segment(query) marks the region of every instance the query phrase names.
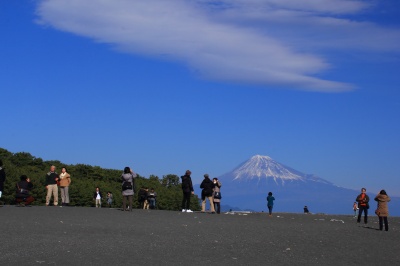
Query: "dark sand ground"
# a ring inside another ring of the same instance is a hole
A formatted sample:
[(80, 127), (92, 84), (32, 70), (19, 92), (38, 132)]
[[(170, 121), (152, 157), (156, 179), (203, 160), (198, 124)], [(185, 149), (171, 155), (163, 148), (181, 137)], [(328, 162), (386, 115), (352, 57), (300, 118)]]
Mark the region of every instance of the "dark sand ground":
[(184, 213), (173, 211), (147, 210), (133, 210), (133, 212), (123, 212), (117, 209), (72, 207), (25, 207), (5, 206), (0, 209), (1, 232), (0, 241), (0, 265), (121, 265), (125, 264), (136, 265), (361, 265), (400, 265), (400, 217), (389, 217), (389, 232), (379, 231), (376, 216), (372, 214), (368, 226), (357, 224), (353, 216), (328, 215), (312, 215), (285, 213), (278, 213), (271, 217), (264, 213), (215, 215), (198, 213)]

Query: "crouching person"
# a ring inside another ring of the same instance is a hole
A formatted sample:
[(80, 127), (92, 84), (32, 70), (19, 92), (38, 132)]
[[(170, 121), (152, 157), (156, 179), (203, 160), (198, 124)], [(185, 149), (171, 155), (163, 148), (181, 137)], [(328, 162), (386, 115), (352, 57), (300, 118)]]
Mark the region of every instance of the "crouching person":
[(19, 181), (16, 185), (16, 201), (20, 206), (24, 206), (29, 205), (34, 201), (34, 198), (28, 194), (33, 187), (33, 184), (31, 183), (29, 178), (25, 175), (22, 175), (20, 178), (20, 183)]

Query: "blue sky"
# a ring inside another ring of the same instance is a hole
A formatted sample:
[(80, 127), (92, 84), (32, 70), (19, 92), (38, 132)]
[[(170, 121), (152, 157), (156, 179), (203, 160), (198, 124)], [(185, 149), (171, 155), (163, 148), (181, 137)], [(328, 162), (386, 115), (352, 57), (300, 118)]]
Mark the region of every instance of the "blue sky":
[(392, 195), (400, 195), (400, 89), (400, 13), (400, 1), (290, 0), (242, 0), (130, 1), (120, 0), (100, 1), (56, 0), (52, 1), (2, 0), (0, 4), (0, 68), (1, 112), (0, 146), (12, 152), (25, 151), (47, 160), (57, 159), (68, 164), (82, 163), (117, 169), (130, 166), (141, 175), (183, 174), (186, 169), (191, 169), (195, 180), (200, 181), (204, 173), (219, 177), (255, 154), (267, 155), (284, 164), (305, 173), (315, 174), (340, 186), (358, 189), (363, 186), (373, 193), (384, 187)]

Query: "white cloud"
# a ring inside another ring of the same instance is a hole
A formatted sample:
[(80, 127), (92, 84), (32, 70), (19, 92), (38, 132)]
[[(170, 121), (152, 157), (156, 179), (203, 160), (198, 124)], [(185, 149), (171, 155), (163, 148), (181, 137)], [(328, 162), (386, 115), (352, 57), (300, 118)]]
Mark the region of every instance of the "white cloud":
[[(161, 57), (183, 62), (205, 78), (223, 81), (283, 86), (306, 90), (329, 92), (352, 90), (353, 86), (345, 83), (326, 80), (313, 76), (329, 69), (330, 65), (320, 55), (327, 49), (344, 49), (353, 48), (371, 50), (399, 51), (395, 44), (379, 43), (374, 40), (365, 44), (369, 32), (373, 31), (377, 35), (394, 41), (399, 40), (399, 31), (382, 29), (372, 23), (358, 22), (332, 16), (330, 14), (347, 14), (359, 12), (370, 7), (365, 1), (325, 0), (223, 0), (219, 1), (193, 0), (153, 0), (141, 1), (119, 0), (94, 0), (90, 1), (72, 0), (43, 0), (38, 6), (37, 12), (41, 23), (53, 26), (54, 28), (113, 44), (120, 49), (130, 53)], [(318, 54), (313, 52), (318, 48)]]

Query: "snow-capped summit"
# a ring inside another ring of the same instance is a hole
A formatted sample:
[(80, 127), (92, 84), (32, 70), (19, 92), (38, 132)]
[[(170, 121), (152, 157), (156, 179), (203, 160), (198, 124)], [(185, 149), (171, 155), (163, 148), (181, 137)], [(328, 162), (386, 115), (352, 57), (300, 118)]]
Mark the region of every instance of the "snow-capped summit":
[(278, 178), (283, 181), (286, 180), (304, 180), (300, 173), (295, 173), (298, 172), (288, 168), (275, 161), (269, 156), (255, 155), (232, 171), (234, 180), (245, 179), (250, 179), (259, 178), (257, 179), (266, 178), (273, 178), (276, 182)]

